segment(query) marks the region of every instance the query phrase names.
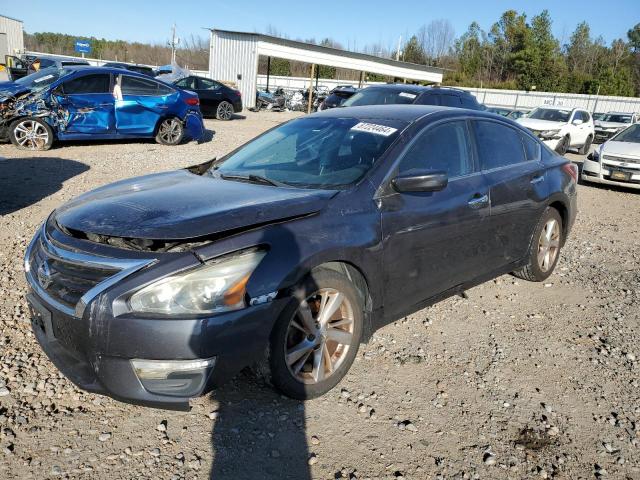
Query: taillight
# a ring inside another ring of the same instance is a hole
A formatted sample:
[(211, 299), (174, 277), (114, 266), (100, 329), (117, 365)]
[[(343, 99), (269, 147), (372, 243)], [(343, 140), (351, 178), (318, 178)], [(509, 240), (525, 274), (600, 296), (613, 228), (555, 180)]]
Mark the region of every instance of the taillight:
[(186, 103), (189, 105), (194, 106), (198, 106), (199, 104), (199, 98), (197, 97), (190, 97), (186, 99)]
[(578, 178), (578, 167), (576, 164), (572, 163), (567, 163), (562, 166), (562, 170), (566, 173), (571, 176), (574, 182), (577, 182)]
[(239, 98), (240, 96), (241, 98), (241, 92), (238, 90), (236, 90), (236, 92)]

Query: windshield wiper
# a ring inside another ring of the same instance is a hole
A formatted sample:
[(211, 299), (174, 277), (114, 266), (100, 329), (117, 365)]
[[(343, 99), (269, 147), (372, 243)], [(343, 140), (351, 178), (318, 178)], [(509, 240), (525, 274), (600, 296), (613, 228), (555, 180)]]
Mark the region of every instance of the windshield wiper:
[(274, 186), (278, 187), (287, 185), (284, 183), (275, 181), (258, 175), (252, 174), (245, 175), (233, 174), (228, 174), (220, 173), (220, 178), (227, 180), (232, 180), (241, 181), (258, 184)]

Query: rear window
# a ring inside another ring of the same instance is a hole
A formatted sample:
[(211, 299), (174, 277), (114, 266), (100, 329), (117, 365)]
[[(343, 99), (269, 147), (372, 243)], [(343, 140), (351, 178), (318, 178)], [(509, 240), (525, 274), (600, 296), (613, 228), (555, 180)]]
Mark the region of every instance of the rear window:
[(521, 134), (514, 129), (500, 123), (487, 121), (474, 121), (476, 134), (476, 142), (482, 170), (490, 170), (524, 162), (526, 159)]
[(110, 74), (91, 74), (69, 80), (63, 83), (63, 92), (68, 95), (81, 94), (91, 94), (110, 93)]
[(418, 95), (408, 90), (405, 91), (396, 89), (369, 87), (355, 94), (343, 103), (344, 107), (353, 106), (379, 105), (388, 104), (412, 104)]

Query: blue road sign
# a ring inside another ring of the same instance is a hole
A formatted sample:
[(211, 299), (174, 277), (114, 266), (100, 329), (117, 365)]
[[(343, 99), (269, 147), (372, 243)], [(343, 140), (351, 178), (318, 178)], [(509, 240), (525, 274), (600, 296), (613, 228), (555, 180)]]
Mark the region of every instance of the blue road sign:
[(89, 41), (80, 40), (76, 40), (75, 43), (75, 51), (79, 53), (90, 53), (91, 51), (91, 45)]

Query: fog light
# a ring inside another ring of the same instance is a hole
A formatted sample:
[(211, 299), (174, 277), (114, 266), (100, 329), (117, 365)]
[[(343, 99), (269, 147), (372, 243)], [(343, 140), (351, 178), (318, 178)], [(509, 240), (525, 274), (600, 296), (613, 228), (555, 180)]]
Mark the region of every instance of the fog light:
[(184, 360), (155, 360), (133, 359), (131, 363), (137, 376), (146, 390), (152, 393), (164, 395), (187, 397), (200, 395), (215, 365), (216, 357), (208, 359)]

